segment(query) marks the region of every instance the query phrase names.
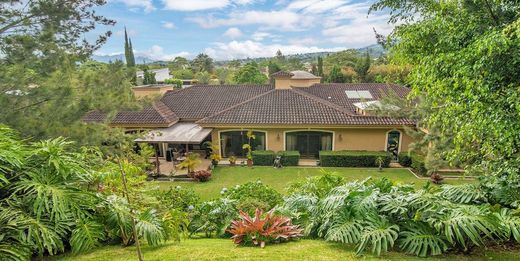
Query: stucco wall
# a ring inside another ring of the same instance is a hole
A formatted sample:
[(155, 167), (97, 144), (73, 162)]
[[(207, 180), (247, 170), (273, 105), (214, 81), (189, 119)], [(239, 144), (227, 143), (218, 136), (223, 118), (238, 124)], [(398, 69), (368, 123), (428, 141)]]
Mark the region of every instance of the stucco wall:
[[(401, 128), (387, 128), (320, 128), (319, 130), (334, 132), (334, 143), (333, 150), (355, 150), (378, 151), (382, 151), (386, 149), (387, 133), (392, 130), (397, 130), (401, 132), (400, 152), (408, 151), (409, 144), (413, 141), (411, 137), (407, 135)], [(280, 128), (255, 128), (252, 130), (266, 132), (267, 150), (280, 151), (285, 149), (285, 132), (290, 131), (311, 131), (317, 129), (299, 128), (282, 129)], [(219, 132), (229, 130), (241, 130), (236, 128), (215, 128), (212, 132), (212, 141), (220, 147)]]
[(132, 90), (136, 98), (140, 98), (150, 96), (161, 96), (165, 94), (168, 90), (172, 90), (172, 87), (165, 87), (163, 88), (133, 88)]

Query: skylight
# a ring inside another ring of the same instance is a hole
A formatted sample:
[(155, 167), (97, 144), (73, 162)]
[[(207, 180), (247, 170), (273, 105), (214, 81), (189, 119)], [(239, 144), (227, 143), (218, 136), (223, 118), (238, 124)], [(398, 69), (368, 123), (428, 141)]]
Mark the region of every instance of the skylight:
[(348, 90), (345, 92), (348, 98), (353, 99), (372, 99), (373, 97), (369, 91), (363, 90), (356, 90), (352, 91)]

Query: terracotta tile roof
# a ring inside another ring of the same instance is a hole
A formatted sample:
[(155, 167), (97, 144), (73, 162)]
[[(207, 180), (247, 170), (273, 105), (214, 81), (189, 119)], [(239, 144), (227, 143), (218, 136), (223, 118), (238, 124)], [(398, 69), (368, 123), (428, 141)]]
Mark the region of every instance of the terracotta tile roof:
[(82, 119), (83, 122), (90, 123), (99, 123), (104, 122), (107, 116), (107, 114), (97, 110), (95, 110), (87, 113)]
[(384, 117), (354, 115), (344, 108), (298, 90), (290, 89), (273, 90), (227, 109), (216, 114), (198, 121), (199, 124), (259, 124), (294, 125), (302, 124), (315, 125), (405, 125), (414, 124), (410, 120), (404, 119), (396, 119)]
[(126, 111), (118, 112), (110, 123), (113, 124), (153, 124), (170, 125), (177, 122), (179, 119), (174, 112), (169, 109), (163, 102), (157, 101), (153, 105), (147, 106), (140, 111)]
[[(365, 83), (350, 84), (316, 84), (307, 88), (299, 88), (301, 90), (320, 98), (345, 108), (355, 114), (356, 108), (353, 104), (359, 102), (364, 101), (381, 100), (383, 97), (391, 95), (396, 95), (403, 98), (409, 93), (409, 89), (405, 87), (393, 84)], [(373, 97), (372, 99), (352, 99), (347, 97), (345, 91), (355, 91), (353, 90), (362, 91), (369, 91)]]
[(294, 74), (290, 72), (284, 71), (280, 71), (276, 72), (270, 75), (272, 77), (292, 77)]
[(161, 100), (165, 104), (181, 119), (196, 120), (209, 116), (223, 110), (273, 89), (274, 87), (270, 85), (196, 85), (174, 92), (167, 92)]

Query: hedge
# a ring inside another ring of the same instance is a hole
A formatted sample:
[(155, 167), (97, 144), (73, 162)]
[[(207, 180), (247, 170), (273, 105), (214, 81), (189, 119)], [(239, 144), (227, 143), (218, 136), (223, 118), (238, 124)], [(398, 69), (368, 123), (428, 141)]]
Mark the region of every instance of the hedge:
[(278, 155), (282, 157), (281, 160), (282, 166), (298, 166), (300, 155), (299, 151), (281, 151), (277, 153), (279, 154)]
[(421, 156), (416, 154), (412, 154), (411, 159), (411, 168), (418, 174), (424, 176), (426, 176), (428, 171), (427, 170), (425, 166), (424, 158)]
[(406, 167), (410, 167), (412, 164), (412, 159), (410, 155), (408, 155), (408, 152), (403, 152), (398, 154), (398, 161), (401, 166)]
[(356, 151), (320, 151), (319, 157), (321, 166), (326, 167), (379, 167), (375, 160), (379, 157), (382, 157), (384, 162), (381, 167), (388, 167), (392, 159), (392, 157), (389, 153), (385, 152)]
[(252, 152), (253, 162), (254, 165), (263, 166), (269, 166), (273, 165), (275, 153), (273, 151), (269, 150), (266, 151), (262, 150), (257, 150)]

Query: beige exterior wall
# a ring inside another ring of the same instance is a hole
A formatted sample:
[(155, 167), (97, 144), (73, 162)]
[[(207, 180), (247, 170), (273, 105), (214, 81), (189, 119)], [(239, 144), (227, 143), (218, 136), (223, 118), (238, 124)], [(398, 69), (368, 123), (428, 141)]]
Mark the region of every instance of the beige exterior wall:
[[(413, 141), (411, 137), (406, 134), (402, 128), (394, 128), (390, 127), (386, 128), (370, 128), (365, 128), (283, 128), (251, 128), (255, 131), (261, 131), (266, 132), (266, 149), (269, 150), (278, 151), (285, 150), (285, 133), (291, 131), (311, 131), (316, 130), (333, 132), (333, 150), (355, 150), (378, 151), (382, 151), (386, 150), (387, 133), (392, 130), (396, 130), (401, 131), (400, 152), (408, 151), (408, 147)], [(250, 130), (247, 128), (214, 128), (211, 134), (212, 136), (212, 142), (220, 147), (219, 133), (224, 131), (237, 130)]]
[(170, 86), (166, 87), (154, 88), (132, 88), (133, 93), (136, 98), (148, 97), (155, 96), (162, 96), (169, 90), (170, 90), (174, 89)]
[(289, 78), (283, 78), (279, 77), (281, 78), (275, 78), (274, 83), (275, 81), (275, 89), (290, 89), (291, 87), (291, 79)]

